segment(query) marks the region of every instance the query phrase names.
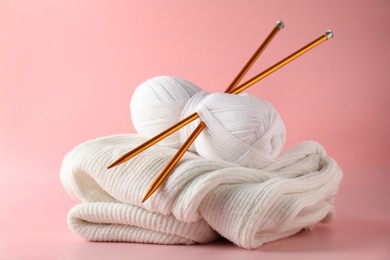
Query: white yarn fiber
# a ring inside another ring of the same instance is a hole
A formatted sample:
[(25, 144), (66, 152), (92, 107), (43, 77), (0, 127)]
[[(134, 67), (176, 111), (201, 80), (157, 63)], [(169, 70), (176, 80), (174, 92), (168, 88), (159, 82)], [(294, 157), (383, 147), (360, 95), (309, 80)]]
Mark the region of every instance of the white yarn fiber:
[(303, 229), (310, 229), (320, 221), (325, 222), (331, 220), (334, 214), (334, 200), (342, 177), (342, 173), (336, 162), (328, 156), (320, 145), (314, 142), (304, 142), (282, 154), (279, 158), (262, 169), (250, 169), (225, 161), (208, 160), (188, 151), (167, 180), (146, 203), (142, 204), (141, 199), (151, 183), (177, 150), (166, 146), (155, 145), (124, 164), (109, 170), (106, 166), (120, 155), (144, 142), (146, 138), (139, 135), (118, 135), (99, 138), (86, 142), (78, 146), (65, 157), (61, 169), (61, 182), (69, 194), (82, 202), (69, 212), (68, 223), (72, 230), (86, 239), (96, 241), (114, 241), (171, 244), (207, 243), (217, 238), (220, 234), (241, 247), (249, 249), (259, 247), (264, 243), (287, 237), (296, 233)]
[[(207, 159), (222, 160), (236, 163), (242, 166), (260, 169), (274, 160), (280, 154), (285, 142), (285, 126), (279, 114), (270, 103), (247, 94), (234, 95), (221, 93), (208, 93), (203, 91), (191, 82), (175, 77), (162, 76), (150, 79), (140, 85), (133, 94), (130, 106), (133, 123), (138, 133), (151, 137), (159, 133), (193, 113), (197, 112), (202, 120), (206, 123), (207, 127), (195, 141), (191, 149)], [(162, 141), (161, 144), (168, 145), (177, 148), (186, 140), (198, 124), (199, 120), (183, 128), (177, 133)]]

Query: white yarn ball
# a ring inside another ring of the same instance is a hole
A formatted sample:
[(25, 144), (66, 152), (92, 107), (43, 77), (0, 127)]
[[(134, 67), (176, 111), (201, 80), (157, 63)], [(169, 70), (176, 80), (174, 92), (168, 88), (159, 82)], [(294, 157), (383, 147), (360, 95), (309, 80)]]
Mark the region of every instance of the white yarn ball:
[[(139, 85), (133, 94), (130, 105), (131, 117), (136, 131), (150, 138), (158, 134), (180, 121), (182, 112), (186, 104), (195, 93), (196, 93), (202, 90), (190, 82), (180, 78), (164, 76), (159, 76), (148, 80)], [(176, 132), (159, 142), (162, 144), (177, 148), (181, 147), (180, 137), (179, 132)]]
[[(135, 90), (130, 104), (132, 120), (136, 130), (140, 133), (150, 137), (154, 136), (196, 111), (207, 126), (198, 137), (190, 149), (208, 159), (230, 161), (246, 167), (255, 168), (262, 168), (274, 160), (279, 154), (284, 146), (286, 133), (284, 124), (279, 114), (273, 106), (268, 102), (247, 94), (234, 95), (222, 93), (208, 93), (203, 91), (191, 82), (175, 77), (162, 76), (150, 79), (143, 83)], [(199, 120), (196, 120), (160, 143), (178, 148), (183, 143), (198, 125)]]

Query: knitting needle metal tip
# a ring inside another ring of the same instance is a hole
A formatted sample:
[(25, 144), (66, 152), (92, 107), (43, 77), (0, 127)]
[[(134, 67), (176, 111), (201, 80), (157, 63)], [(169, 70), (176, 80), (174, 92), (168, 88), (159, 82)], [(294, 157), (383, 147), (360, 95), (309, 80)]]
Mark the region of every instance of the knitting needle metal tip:
[(334, 38), (334, 35), (332, 30), (328, 30), (325, 32), (325, 36), (326, 35), (328, 39), (330, 39)]
[(276, 23), (276, 25), (279, 29), (283, 29), (285, 26), (284, 22), (280, 20), (279, 19)]
[(198, 126), (191, 134), (182, 146), (172, 158), (170, 161), (164, 168), (160, 174), (155, 180), (144, 197), (142, 201), (142, 203), (148, 199), (159, 187), (165, 180), (171, 172), (175, 167), (185, 153), (189, 148), (193, 142), (207, 125), (203, 122), (201, 122)]

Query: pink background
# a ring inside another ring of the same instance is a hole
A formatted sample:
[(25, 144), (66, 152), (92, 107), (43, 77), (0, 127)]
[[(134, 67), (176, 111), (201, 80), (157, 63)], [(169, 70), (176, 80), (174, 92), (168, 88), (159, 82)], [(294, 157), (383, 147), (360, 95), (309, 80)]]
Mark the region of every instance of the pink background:
[[(350, 257), (366, 259), (390, 259), (390, 233), (389, 174), (390, 121), (388, 117), (390, 92), (389, 70), (390, 66), (390, 1), (254, 1), (247, 0), (233, 1), (87, 1), (48, 0), (26, 1), (0, 0), (0, 184), (0, 259), (99, 259), (107, 257), (166, 258), (174, 259), (207, 257), (230, 259), (246, 258), (250, 259), (287, 257), (292, 258)], [(282, 19), (287, 27), (280, 32), (248, 76), (252, 76), (321, 35), (329, 28), (334, 29), (335, 39), (328, 41), (251, 88), (248, 92), (272, 102), (280, 112), (287, 126), (287, 148), (306, 139), (316, 140), (323, 144), (330, 155), (338, 161), (345, 173), (337, 202), (338, 220), (330, 225), (321, 225), (313, 232), (303, 232), (291, 238), (266, 245), (258, 250), (246, 251), (223, 241), (201, 246), (156, 246), (148, 245), (88, 243), (69, 231), (66, 225), (66, 212), (76, 203), (67, 196), (59, 181), (59, 170), (63, 156), (79, 143), (100, 136), (122, 133), (134, 132), (130, 118), (128, 105), (133, 91), (144, 80), (157, 75), (173, 75), (183, 77), (210, 91), (222, 91), (229, 83), (272, 28), (277, 19)]]

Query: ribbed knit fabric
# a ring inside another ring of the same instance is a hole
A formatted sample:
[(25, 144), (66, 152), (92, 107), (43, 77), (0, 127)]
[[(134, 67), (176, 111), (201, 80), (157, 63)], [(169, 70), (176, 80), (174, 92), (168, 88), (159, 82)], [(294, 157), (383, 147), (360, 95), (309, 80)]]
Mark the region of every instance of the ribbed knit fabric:
[(127, 162), (110, 170), (105, 168), (120, 155), (145, 141), (140, 135), (118, 135), (99, 138), (86, 142), (78, 146), (65, 157), (61, 170), (61, 181), (69, 194), (82, 202), (71, 210), (68, 216), (68, 224), (72, 230), (88, 240), (99, 241), (116, 241), (170, 244), (206, 243), (215, 239), (220, 234), (239, 246), (249, 249), (256, 248), (267, 242), (290, 236), (305, 228), (309, 229), (319, 222), (332, 219), (334, 212), (334, 200), (342, 177), (342, 173), (336, 162), (328, 156), (319, 144), (311, 141), (301, 143), (283, 154), (275, 161), (261, 170), (246, 168), (225, 161), (207, 160), (191, 152), (187, 152), (176, 168), (164, 183), (148, 201), (142, 204), (141, 200), (149, 186), (177, 150), (173, 148), (155, 145)]

